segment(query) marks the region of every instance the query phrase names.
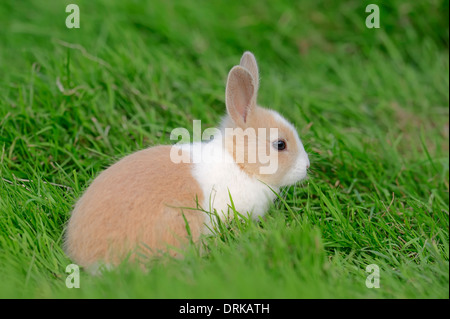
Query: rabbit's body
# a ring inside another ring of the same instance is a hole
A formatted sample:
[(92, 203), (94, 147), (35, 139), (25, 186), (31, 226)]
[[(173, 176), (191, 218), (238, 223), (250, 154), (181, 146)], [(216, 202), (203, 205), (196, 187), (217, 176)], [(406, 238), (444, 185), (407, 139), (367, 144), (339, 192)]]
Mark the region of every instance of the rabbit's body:
[[(226, 97), (227, 115), (211, 141), (177, 145), (152, 147), (127, 156), (101, 173), (91, 184), (75, 206), (68, 224), (65, 239), (65, 251), (77, 264), (88, 267), (94, 266), (99, 263), (116, 264), (129, 254), (132, 261), (141, 253), (148, 255), (163, 250), (175, 255), (180, 251), (169, 247), (181, 248), (189, 242), (188, 232), (195, 243), (202, 234), (208, 234), (213, 224), (215, 214), (209, 214), (202, 211), (215, 212), (223, 220), (228, 219), (231, 205), (242, 215), (249, 213), (254, 219), (264, 215), (280, 187), (294, 183), (306, 177), (309, 160), (294, 127), (275, 111), (263, 108), (256, 104), (256, 96), (259, 85), (258, 69), (253, 54), (246, 52), (241, 59), (241, 63), (230, 71), (227, 82)], [(174, 160), (173, 154), (182, 154), (183, 161)], [(257, 153), (256, 160), (251, 157)]]
[[(114, 264), (134, 249), (151, 250), (165, 250), (167, 245), (178, 247), (185, 243), (187, 232), (181, 210), (173, 207), (196, 208), (196, 195), (199, 201), (203, 200), (201, 188), (192, 175), (192, 164), (175, 164), (170, 161), (170, 146), (156, 146), (129, 155), (102, 172), (93, 182), (75, 206), (66, 232), (66, 250), (69, 256), (80, 265), (87, 266), (103, 261)], [(205, 213), (197, 210), (182, 209), (189, 224), (192, 237), (197, 238), (204, 230)], [(180, 180), (192, 180), (190, 184), (180, 183)]]

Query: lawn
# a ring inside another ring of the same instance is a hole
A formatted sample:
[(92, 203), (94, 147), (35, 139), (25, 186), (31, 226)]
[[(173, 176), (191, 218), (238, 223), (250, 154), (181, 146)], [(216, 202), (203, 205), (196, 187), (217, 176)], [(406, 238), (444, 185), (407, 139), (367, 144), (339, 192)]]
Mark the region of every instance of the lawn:
[[(1, 298), (449, 298), (449, 30), (448, 1), (409, 2), (397, 1), (372, 1), (380, 6), (380, 28), (367, 29), (365, 6), (371, 2), (352, 0), (327, 3), (320, 1), (161, 1), (79, 0), (67, 1), (26, 0), (0, 2), (0, 283)], [(224, 94), (227, 73), (247, 49), (255, 54), (261, 71), (259, 104), (278, 110), (296, 126), (311, 160), (310, 177), (301, 184), (285, 188), (262, 221), (232, 222), (207, 240), (208, 254), (200, 255), (193, 247), (182, 260), (166, 257), (153, 261), (149, 273), (126, 265), (98, 277), (81, 270), (80, 289), (66, 287), (66, 266), (72, 264), (62, 249), (64, 228), (74, 204), (98, 172), (127, 154), (156, 144), (171, 144), (170, 133), (176, 126), (192, 130), (192, 120), (202, 120), (202, 128), (217, 126), (225, 111)], [(67, 29), (65, 7), (72, 2), (80, 7), (80, 29)], [(373, 264), (379, 267), (379, 289), (366, 287), (367, 266)]]

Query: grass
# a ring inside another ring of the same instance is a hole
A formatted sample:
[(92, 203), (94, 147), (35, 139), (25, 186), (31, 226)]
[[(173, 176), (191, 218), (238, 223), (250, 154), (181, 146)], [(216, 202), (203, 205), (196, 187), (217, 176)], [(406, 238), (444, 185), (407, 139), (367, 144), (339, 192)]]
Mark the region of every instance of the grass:
[[(366, 29), (365, 1), (349, 0), (332, 4), (319, 1), (214, 1), (70, 1), (52, 2), (42, 0), (0, 3), (0, 177), (0, 298), (408, 298), (449, 298), (449, 117), (448, 1), (431, 1), (426, 3), (379, 2), (381, 29)], [(217, 126), (223, 111), (226, 74), (246, 49), (255, 52), (261, 71), (259, 103), (279, 111), (295, 124), (311, 158), (311, 174), (305, 184), (286, 188), (262, 222), (233, 222), (208, 241), (209, 254), (201, 257), (193, 248), (182, 261), (162, 257), (147, 274), (126, 265), (97, 278), (81, 272), (81, 289), (67, 289), (65, 267), (71, 263), (62, 250), (62, 234), (73, 204), (90, 182), (101, 170), (125, 155), (152, 145), (170, 142), (170, 131), (176, 127), (192, 128), (192, 120), (201, 119), (203, 128)], [(81, 29), (65, 28), (65, 6), (72, 2), (80, 4)], [(377, 264), (380, 269), (380, 289), (366, 288), (366, 265)]]

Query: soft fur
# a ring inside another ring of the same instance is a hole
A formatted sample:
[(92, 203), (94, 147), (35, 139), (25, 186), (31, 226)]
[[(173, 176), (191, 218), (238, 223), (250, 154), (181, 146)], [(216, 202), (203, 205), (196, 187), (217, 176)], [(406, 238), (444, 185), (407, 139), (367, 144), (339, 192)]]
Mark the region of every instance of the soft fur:
[[(171, 146), (158, 146), (139, 151), (124, 158), (107, 169), (96, 178), (76, 204), (68, 224), (65, 236), (65, 251), (79, 265), (89, 268), (103, 262), (113, 266), (127, 256), (133, 261), (142, 255), (154, 255), (161, 251), (167, 251), (176, 256), (182, 248), (188, 243), (188, 229), (194, 242), (198, 242), (202, 234), (207, 234), (214, 221), (211, 215), (197, 209), (198, 205), (206, 211), (216, 211), (222, 220), (229, 218), (230, 194), (237, 211), (243, 214), (249, 213), (254, 217), (263, 216), (276, 196), (272, 190), (278, 191), (280, 187), (294, 183), (306, 177), (309, 161), (306, 153), (294, 127), (277, 112), (260, 107), (256, 102), (259, 85), (259, 72), (254, 55), (247, 51), (241, 59), (240, 65), (233, 67), (228, 76), (226, 91), (227, 114), (223, 119), (220, 129), (212, 141), (174, 146), (191, 159), (196, 155), (203, 155), (200, 162), (174, 164), (170, 158)], [(247, 157), (254, 150), (251, 146), (270, 149), (269, 158), (278, 161), (278, 169), (270, 174), (261, 173), (261, 168), (267, 165), (259, 160), (252, 162)], [(281, 138), (287, 143), (284, 151), (274, 151), (273, 142)], [(248, 128), (256, 130), (257, 134), (252, 136), (245, 133)], [(238, 129), (233, 136), (227, 133), (227, 128)], [(273, 135), (269, 128), (278, 128), (278, 136)], [(266, 134), (258, 132), (262, 128), (266, 128)], [(237, 160), (243, 155), (244, 162)]]

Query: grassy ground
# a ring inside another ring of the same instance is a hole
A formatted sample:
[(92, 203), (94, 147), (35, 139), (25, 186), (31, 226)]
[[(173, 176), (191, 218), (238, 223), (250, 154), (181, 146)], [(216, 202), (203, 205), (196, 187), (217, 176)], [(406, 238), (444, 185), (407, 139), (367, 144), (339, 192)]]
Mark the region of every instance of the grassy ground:
[[(449, 118), (448, 1), (431, 1), (424, 3), (380, 2), (381, 29), (366, 29), (365, 1), (340, 1), (333, 4), (317, 1), (148, 1), (40, 1), (0, 2), (0, 249), (0, 297), (36, 297), (253, 298), (449, 298)], [(81, 289), (67, 289), (65, 267), (71, 263), (62, 251), (62, 233), (72, 206), (92, 179), (103, 169), (126, 154), (159, 143), (170, 143), (169, 134), (174, 127), (192, 128), (192, 119), (201, 119), (204, 128), (217, 125), (223, 112), (226, 74), (246, 49), (254, 52), (260, 65), (261, 79), (260, 103), (278, 110), (296, 125), (312, 163), (310, 179), (301, 186), (287, 188), (262, 223), (235, 223), (208, 241), (209, 255), (201, 257), (193, 250), (182, 261), (165, 258), (155, 262), (149, 274), (125, 266), (97, 278), (81, 272)], [(66, 29), (65, 5), (74, 2), (81, 6), (81, 29)], [(368, 289), (365, 284), (369, 263), (380, 267), (380, 289)]]

